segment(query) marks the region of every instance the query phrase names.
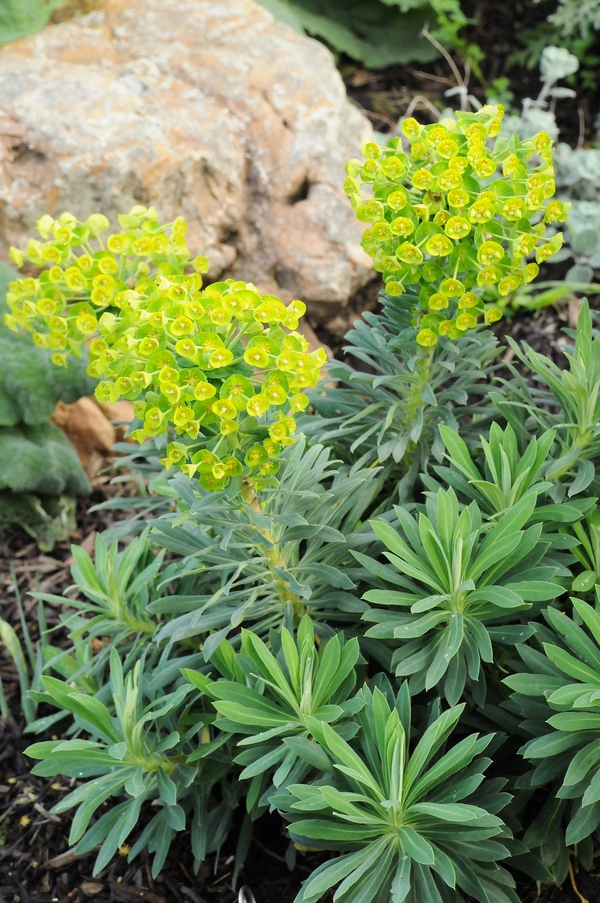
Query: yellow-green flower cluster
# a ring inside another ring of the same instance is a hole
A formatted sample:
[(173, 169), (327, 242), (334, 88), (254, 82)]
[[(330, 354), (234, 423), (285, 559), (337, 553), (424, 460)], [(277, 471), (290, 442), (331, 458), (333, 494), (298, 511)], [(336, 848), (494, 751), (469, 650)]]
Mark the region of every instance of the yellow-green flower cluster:
[(281, 449), (293, 443), (294, 414), (309, 405), (303, 390), (317, 384), (326, 356), (323, 349), (310, 353), (306, 339), (296, 331), (306, 306), (298, 300), (286, 305), (274, 295), (260, 294), (254, 285), (228, 280), (203, 288), (201, 273), (207, 270), (206, 258), (191, 259), (185, 244), (186, 224), (180, 219), (166, 226), (159, 225), (154, 208), (135, 207), (119, 221), (125, 231), (100, 239), (110, 223), (99, 213), (82, 222), (65, 213), (57, 221), (46, 215), (37, 223), (43, 242), (30, 241), (25, 255), (13, 248), (10, 255), (21, 266), (26, 258), (41, 271), (38, 276), (17, 280), (9, 285), (7, 325), (14, 330), (24, 327), (32, 332), (36, 346), (53, 349), (53, 362), (64, 365), (68, 353), (80, 354), (84, 344), (90, 348), (89, 374), (100, 379), (95, 393), (101, 402), (130, 399), (143, 426), (131, 435), (138, 441), (169, 431), (173, 436), (163, 462), (168, 468), (175, 465), (190, 476), (198, 474), (201, 485), (210, 490), (223, 489), (232, 477), (244, 475), (259, 483), (277, 474)]
[[(438, 124), (423, 126), (410, 117), (401, 126), (410, 151), (405, 153), (401, 138), (395, 137), (384, 148), (373, 142), (363, 144), (364, 161), (350, 160), (344, 187), (360, 221), (371, 224), (363, 234), (363, 247), (373, 257), (375, 268), (383, 274), (387, 295), (398, 296), (408, 292), (414, 299), (415, 324), (418, 328), (417, 340), (424, 348), (436, 344), (439, 334), (456, 338), (482, 321), (489, 323), (501, 318), (499, 307), (484, 303), (482, 296), (506, 296), (536, 277), (540, 264), (559, 250), (564, 239), (561, 232), (546, 237), (546, 226), (567, 219), (569, 205), (552, 199), (555, 189), (551, 139), (544, 131), (527, 140), (499, 136), (504, 108), (487, 105), (476, 113), (457, 112), (457, 119), (446, 119)], [(366, 185), (369, 196), (362, 194)]]

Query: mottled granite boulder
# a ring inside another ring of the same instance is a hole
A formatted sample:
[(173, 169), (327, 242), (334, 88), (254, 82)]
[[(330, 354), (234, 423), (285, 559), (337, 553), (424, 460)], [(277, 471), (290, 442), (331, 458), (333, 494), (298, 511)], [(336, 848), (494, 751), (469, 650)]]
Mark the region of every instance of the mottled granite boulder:
[(350, 104), (330, 53), (320, 43), (295, 33), (250, 0), (107, 0), (103, 9), (47, 30), (0, 50), (0, 253), (4, 258), (9, 244), (22, 244), (43, 212), (57, 213), (66, 208), (82, 218), (99, 209), (112, 219), (135, 203), (154, 204), (165, 221), (182, 213), (190, 224), (190, 249), (209, 255), (212, 276), (227, 275), (254, 281), (264, 290), (279, 290), (307, 300), (317, 318), (331, 311), (330, 302), (343, 303), (373, 277), (371, 263), (360, 247), (360, 229), (342, 191), (344, 163), (371, 134), (368, 120)]

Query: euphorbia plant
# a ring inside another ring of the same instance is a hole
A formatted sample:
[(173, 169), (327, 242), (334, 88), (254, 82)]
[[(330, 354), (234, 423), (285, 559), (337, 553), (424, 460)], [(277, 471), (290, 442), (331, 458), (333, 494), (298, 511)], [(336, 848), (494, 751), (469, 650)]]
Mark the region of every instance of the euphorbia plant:
[[(352, 903), (451, 903), (468, 895), (484, 903), (513, 903), (512, 877), (498, 864), (511, 853), (543, 881), (548, 873), (510, 836), (523, 801), (508, 808), (506, 826), (497, 814), (508, 804), (502, 776), (484, 784), (485, 752), (500, 749), (504, 739), (472, 734), (472, 725), (500, 713), (500, 671), (512, 668), (509, 646), (538, 638), (540, 613), (565, 592), (575, 539), (553, 529), (589, 515), (594, 499), (561, 501), (584, 490), (587, 464), (571, 484), (546, 466), (569, 426), (555, 420), (532, 442), (533, 402), (507, 383), (491, 399), (488, 379), (498, 343), (486, 326), (500, 317), (498, 299), (536, 276), (538, 265), (560, 247), (561, 235), (545, 240), (546, 225), (565, 219), (567, 207), (550, 199), (554, 191), (550, 139), (543, 132), (528, 141), (498, 137), (502, 108), (488, 107), (425, 128), (407, 119), (403, 139), (364, 146), (366, 162), (351, 161), (346, 185), (360, 219), (370, 224), (363, 241), (386, 282), (383, 312), (366, 316), (350, 338), (362, 372), (338, 364), (332, 372), (344, 385), (311, 393), (319, 416), (303, 416), (304, 437), (293, 445), (294, 414), (308, 406), (304, 389), (315, 389), (324, 353), (310, 354), (296, 328), (304, 305), (263, 295), (252, 285), (228, 280), (203, 288), (204, 258), (189, 259), (182, 219), (162, 228), (153, 209), (135, 208), (120, 220), (122, 231), (104, 241), (105, 218), (43, 217), (27, 255), (40, 274), (11, 284), (9, 326), (29, 328), (37, 343), (53, 348), (57, 365), (88, 342), (100, 399), (132, 398), (141, 425), (135, 438), (169, 436), (164, 465), (182, 470), (159, 484), (172, 505), (139, 541), (140, 567), (130, 581), (129, 554), (97, 544), (95, 564), (86, 564), (78, 613), (68, 623), (81, 654), (53, 650), (50, 664), (68, 683), (49, 678), (35, 698), (75, 715), (75, 729), (91, 738), (33, 746), (40, 774), (99, 775), (61, 803), (61, 810), (80, 804), (72, 839), (83, 853), (102, 843), (98, 868), (103, 867), (136, 824), (143, 802), (154, 814), (128, 855), (148, 847), (161, 867), (174, 834), (189, 827), (196, 866), (225, 839), (235, 809), (245, 796), (247, 814), (240, 826), (236, 873), (249, 843), (250, 821), (268, 806), (284, 815), (293, 845), (342, 854), (317, 868), (297, 899), (314, 902), (338, 884), (335, 899)], [(121, 588), (119, 605), (92, 590), (109, 557)], [(424, 476), (425, 502), (414, 486), (432, 454), (441, 462), (446, 446), (448, 465)], [(118, 799), (94, 824), (98, 786)], [(596, 458), (595, 433), (585, 420), (585, 462)], [(117, 638), (109, 655), (93, 648), (97, 636)], [(165, 558), (144, 554), (146, 541), (167, 550)], [(591, 377), (575, 395), (593, 394)], [(392, 514), (391, 496), (406, 504)]]
[(501, 319), (501, 299), (536, 277), (541, 263), (561, 248), (562, 233), (545, 238), (547, 226), (566, 220), (569, 205), (551, 199), (555, 189), (551, 140), (544, 131), (525, 141), (499, 135), (503, 109), (488, 105), (477, 113), (460, 113), (437, 124), (424, 126), (409, 118), (401, 125), (405, 140), (397, 136), (383, 146), (368, 141), (362, 148), (365, 160), (350, 160), (345, 187), (358, 218), (367, 224), (362, 244), (385, 281), (382, 314), (368, 314), (348, 335), (348, 352), (362, 364), (356, 368), (336, 361), (330, 372), (342, 385), (333, 391), (309, 394), (320, 417), (306, 431), (333, 444), (346, 457), (368, 455), (370, 460), (385, 463), (400, 500), (409, 495), (420, 471), (426, 471), (431, 454), (440, 458), (443, 451), (437, 428), (440, 423), (481, 433), (476, 421), (490, 415), (490, 407), (478, 402), (483, 394), (487, 397), (490, 366), (498, 350), (494, 337), (482, 327)]
[(9, 287), (7, 326), (31, 330), (35, 344), (54, 350), (53, 363), (64, 364), (69, 353), (80, 354), (84, 344), (89, 344), (91, 362), (87, 372), (101, 379), (95, 392), (100, 401), (135, 400), (134, 410), (143, 425), (131, 434), (138, 441), (167, 432), (173, 434), (163, 464), (168, 468), (175, 464), (191, 476), (197, 473), (204, 489), (224, 489), (231, 479), (249, 475), (257, 485), (277, 473), (280, 448), (290, 444), (296, 427), (293, 415), (309, 404), (303, 389), (316, 384), (326, 356), (322, 348), (308, 354), (308, 341), (295, 330), (306, 306), (298, 300), (286, 306), (275, 296), (260, 293), (254, 285), (228, 280), (202, 288), (202, 274), (209, 268), (205, 257), (192, 258), (185, 244), (186, 223), (180, 218), (162, 227), (155, 209), (138, 206), (118, 218), (123, 231), (101, 238), (110, 226), (106, 216), (94, 214), (82, 222), (65, 212), (56, 220), (45, 214), (36, 225), (43, 241), (31, 240), (25, 253), (11, 248), (12, 259), (21, 266), (25, 260), (42, 269), (38, 277), (15, 280)]

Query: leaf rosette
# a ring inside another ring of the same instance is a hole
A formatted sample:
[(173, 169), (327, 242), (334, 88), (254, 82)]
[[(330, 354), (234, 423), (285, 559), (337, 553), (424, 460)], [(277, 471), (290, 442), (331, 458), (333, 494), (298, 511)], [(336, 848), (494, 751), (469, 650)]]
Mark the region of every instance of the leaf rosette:
[(372, 624), (365, 636), (383, 642), (383, 649), (393, 649), (391, 666), (399, 677), (409, 677), (412, 693), (439, 687), (451, 704), (457, 703), (466, 686), (481, 705), (485, 698), (485, 673), (481, 664), (494, 662), (494, 643), (511, 645), (531, 637), (533, 630), (521, 617), (535, 603), (551, 601), (565, 590), (553, 580), (557, 567), (544, 559), (548, 544), (542, 541), (542, 524), (525, 527), (535, 508), (536, 496), (526, 496), (492, 524), (484, 522), (476, 501), (461, 510), (454, 489), (441, 489), (427, 500), (424, 512), (416, 518), (400, 507), (395, 507), (399, 530), (384, 522), (372, 521), (373, 529), (386, 548), (391, 567), (359, 553), (354, 555), (386, 588), (368, 590), (364, 597), (373, 607), (362, 618)]
[(297, 900), (301, 903), (313, 903), (338, 884), (333, 900), (345, 903), (360, 900), (366, 903), (408, 903), (464, 901), (461, 891), (482, 903), (492, 899), (502, 903), (517, 903), (511, 876), (497, 863), (510, 854), (505, 841), (512, 842), (510, 833), (497, 814), (511, 798), (502, 791), (502, 779), (482, 784), (489, 759), (481, 757), (493, 738), (471, 734), (452, 747), (446, 743), (462, 712), (463, 705), (451, 708), (431, 721), (412, 750), (409, 744), (411, 725), (410, 698), (405, 683), (393, 707), (379, 689), (360, 691), (365, 706), (355, 718), (360, 728), (355, 742), (347, 742), (327, 723), (310, 718), (309, 726), (334, 765), (329, 773), (313, 783), (292, 785), (271, 800), (290, 822), (289, 832), (294, 842), (304, 848), (336, 850), (343, 854), (319, 866), (304, 884)]

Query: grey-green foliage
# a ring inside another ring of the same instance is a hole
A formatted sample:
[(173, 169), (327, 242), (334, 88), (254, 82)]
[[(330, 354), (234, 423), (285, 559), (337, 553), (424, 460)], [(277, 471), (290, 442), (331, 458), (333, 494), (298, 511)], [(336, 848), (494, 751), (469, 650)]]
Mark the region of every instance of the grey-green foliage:
[(14, 492), (29, 492), (42, 495), (80, 494), (90, 492), (89, 484), (81, 467), (76, 451), (63, 432), (50, 422), (34, 426), (22, 425), (0, 429), (0, 490), (10, 490)]
[(340, 457), (355, 464), (361, 458), (370, 465), (381, 464), (384, 476), (395, 486), (393, 493), (402, 500), (409, 497), (420, 472), (426, 471), (431, 457), (440, 459), (443, 450), (438, 431), (440, 422), (458, 430), (459, 424), (469, 431), (476, 426), (489, 406), (484, 402), (488, 392), (487, 375), (500, 347), (489, 330), (474, 331), (454, 341), (441, 337), (431, 356), (425, 359), (420, 355), (411, 321), (411, 306), (416, 301), (410, 289), (398, 299), (382, 294), (382, 314), (366, 313), (347, 335), (347, 350), (356, 361), (356, 366), (334, 361), (328, 368), (329, 378), (337, 381), (338, 387), (311, 391), (311, 401), (316, 413), (302, 418), (301, 427), (311, 439), (332, 446)]
[(441, 489), (426, 500), (425, 511), (416, 519), (397, 506), (398, 528), (374, 520), (371, 525), (385, 546), (392, 568), (358, 553), (359, 561), (370, 571), (378, 588), (369, 590), (364, 598), (374, 606), (362, 618), (373, 625), (365, 633), (375, 642), (371, 649), (383, 661), (377, 643), (393, 651), (391, 666), (398, 677), (409, 677), (412, 694), (437, 687), (453, 705), (462, 697), (466, 684), (480, 706), (484, 702), (486, 682), (483, 662), (492, 663), (495, 646), (520, 642), (532, 634), (521, 616), (535, 603), (552, 601), (565, 590), (554, 581), (558, 568), (542, 539), (542, 523), (527, 526), (536, 505), (536, 496), (524, 497), (496, 521), (484, 519), (476, 501), (461, 509), (454, 491)]
[[(556, 175), (557, 199), (572, 203), (565, 231), (565, 246), (549, 261), (552, 265), (572, 258), (573, 264), (564, 277), (571, 282), (590, 283), (600, 269), (600, 149), (585, 147), (573, 148), (564, 142), (558, 142), (554, 159)], [(579, 68), (578, 58), (562, 47), (549, 46), (544, 49), (540, 63), (542, 86), (537, 98), (525, 98), (521, 113), (506, 116), (502, 132), (507, 135), (514, 133), (521, 138), (527, 138), (544, 129), (556, 142), (560, 135), (554, 111), (548, 102), (577, 96), (572, 89), (557, 85), (557, 82), (577, 72)], [(600, 5), (594, 1), (600, 16)]]
[[(337, 52), (342, 53), (373, 68), (414, 61), (428, 62), (437, 57), (439, 52), (419, 34), (425, 24), (431, 23), (434, 36), (446, 44), (451, 42), (453, 34), (468, 21), (461, 11), (459, 0), (347, 0), (259, 0), (275, 17), (300, 32), (320, 38)], [(449, 16), (448, 24), (433, 28), (440, 13)]]
[(581, 84), (593, 94), (594, 90), (597, 63), (594, 54), (594, 43), (600, 20), (600, 0), (533, 0), (533, 3), (544, 3), (543, 10), (548, 16), (546, 20), (541, 20), (532, 28), (519, 28), (516, 34), (520, 48), (512, 50), (507, 61), (508, 67), (526, 67), (531, 70), (537, 66), (545, 47), (549, 45), (557, 45), (568, 50), (577, 56), (582, 64)]
[(580, 861), (589, 869), (593, 863), (594, 833), (600, 824), (600, 715), (598, 703), (600, 680), (600, 618), (598, 608), (577, 599), (572, 599), (572, 618), (564, 611), (548, 609), (544, 616), (547, 624), (539, 623), (535, 626), (537, 644), (518, 647), (522, 661), (504, 682), (515, 692), (509, 705), (518, 715), (529, 739), (520, 753), (533, 764), (534, 770), (523, 775), (516, 784), (521, 790), (550, 789), (549, 798), (525, 834), (525, 840), (531, 848), (538, 847), (542, 859), (560, 885), (566, 877), (569, 865), (568, 845), (576, 845)]
[[(450, 466), (435, 466), (431, 469), (441, 480), (443, 485), (451, 485), (464, 505), (475, 500), (487, 517), (494, 518), (512, 509), (517, 502), (528, 496), (535, 496), (548, 502), (556, 495), (563, 497), (566, 486), (556, 484), (556, 460), (560, 460), (564, 446), (560, 441), (556, 441), (556, 428), (541, 432), (539, 437), (528, 438), (526, 430), (519, 427), (518, 433), (510, 424), (503, 430), (498, 423), (492, 423), (488, 439), (481, 435), (477, 444), (469, 448), (459, 435), (441, 425), (440, 430), (446, 449), (446, 456)], [(575, 485), (577, 478), (577, 469), (569, 469), (561, 474), (566, 484), (570, 502), (542, 506), (540, 510), (543, 516), (538, 518), (536, 513), (534, 520), (547, 523), (573, 524), (591, 512), (593, 499), (572, 499), (588, 486)], [(440, 489), (440, 483), (431, 474), (421, 476), (430, 494)], [(494, 395), (503, 410), (505, 402)], [(475, 464), (478, 458), (483, 459), (479, 467)], [(542, 401), (549, 407), (548, 399)]]
[[(438, 687), (453, 705), (467, 687), (466, 700), (483, 702), (484, 675), (496, 699), (512, 644), (530, 641), (541, 612), (571, 584), (567, 554), (574, 538), (552, 534), (558, 517), (571, 522), (590, 512), (595, 499), (548, 505), (545, 497), (557, 484), (576, 495), (588, 485), (572, 460), (559, 481), (547, 468), (581, 437), (584, 462), (600, 458), (589, 417), (595, 419), (600, 362), (585, 309), (572, 367), (564, 383), (541, 357), (530, 361), (551, 388), (523, 403), (518, 382), (486, 401), (488, 416), (479, 418), (483, 442), (472, 425), (457, 421), (464, 443), (443, 427), (439, 443), (447, 448), (453, 479), (440, 467), (430, 468), (424, 507), (416, 491), (408, 503), (418, 514), (397, 508), (398, 525), (390, 526), (391, 511), (366, 524), (381, 491), (384, 511), (394, 489), (378, 467), (335, 462), (331, 449), (299, 439), (283, 453), (278, 485), (243, 494), (207, 493), (182, 474), (155, 484), (176, 509), (151, 522), (151, 530), (123, 551), (98, 543), (95, 562), (78, 552), (73, 576), (83, 595), (65, 620), (74, 648), (45, 650), (48, 670), (57, 670), (63, 681), (48, 678), (32, 698), (73, 716), (76, 738), (33, 746), (29, 753), (40, 757), (39, 775), (77, 774), (85, 780), (59, 807), (78, 807), (71, 838), (81, 854), (100, 846), (96, 871), (105, 866), (136, 825), (143, 807), (152, 817), (131, 848), (130, 859), (147, 847), (158, 872), (175, 835), (189, 826), (196, 865), (225, 840), (236, 807), (244, 800), (249, 814), (242, 821), (236, 869), (248, 848), (252, 818), (268, 805), (284, 814), (294, 843), (344, 854), (325, 862), (307, 882), (298, 899), (313, 903), (339, 882), (338, 900), (460, 903), (463, 893), (482, 902), (515, 903), (510, 879), (497, 863), (512, 853), (515, 866), (528, 853), (496, 815), (507, 803), (500, 778), (483, 786), (484, 749), (496, 751), (503, 741), (471, 734), (475, 713), (462, 705), (446, 711), (420, 691)], [(389, 683), (394, 674), (409, 678), (395, 699)], [(545, 435), (531, 443), (537, 420), (546, 416)], [(150, 541), (169, 551), (167, 563), (153, 554)], [(460, 717), (460, 738), (451, 747), (448, 735)], [(511, 425), (488, 430), (489, 420), (502, 418)], [(535, 877), (549, 874), (529, 855)], [(110, 645), (97, 652), (93, 641), (106, 636)], [(417, 719), (411, 717), (409, 691), (415, 694)], [(49, 726), (48, 715), (30, 727), (40, 731)], [(388, 565), (381, 562), (381, 543), (389, 549)], [(372, 683), (356, 692), (366, 672)], [(582, 410), (576, 426), (571, 403)], [(505, 823), (519, 831), (515, 816)], [(113, 794), (109, 809), (97, 810)]]
[(96, 383), (85, 373), (85, 361), (71, 359), (67, 368), (58, 368), (51, 362), (49, 352), (32, 347), (30, 338), (7, 335), (0, 327), (0, 427), (24, 423), (30, 425), (42, 424), (50, 418), (58, 401), (72, 403), (82, 396), (92, 394)]
[[(560, 200), (570, 200), (571, 208), (565, 233), (566, 245), (553, 259), (554, 264), (573, 257), (574, 264), (566, 274), (566, 280), (577, 282), (591, 282), (596, 271), (600, 270), (600, 150), (593, 148), (573, 148), (561, 141), (557, 147), (555, 157), (557, 196)], [(558, 98), (576, 96), (572, 89), (556, 88), (555, 82), (577, 71), (579, 67), (577, 58), (562, 48), (546, 48), (544, 54), (549, 54), (545, 61), (543, 54), (541, 67), (543, 80), (553, 79), (549, 95)], [(546, 116), (547, 125), (553, 137), (559, 137), (553, 111), (532, 108), (527, 117), (524, 110), (523, 118), (529, 118), (529, 125), (540, 127), (539, 116)], [(596, 1), (599, 16), (600, 7)]]
[[(600, 0), (558, 0), (558, 7), (556, 11), (548, 16), (548, 21), (558, 29), (563, 37), (577, 35), (586, 40), (593, 38), (594, 32), (600, 30)], [(541, 0), (534, 0), (535, 3)]]
[(584, 569), (575, 578), (572, 585), (572, 591), (583, 596), (594, 592), (596, 584), (600, 583), (600, 512), (597, 506), (580, 522), (574, 524), (572, 529), (580, 543), (571, 552)]
[[(72, 551), (75, 562), (71, 571), (75, 586), (83, 598), (72, 602), (72, 608), (94, 615), (94, 623), (82, 622), (78, 615), (63, 616), (63, 622), (73, 635), (106, 636), (110, 636), (114, 644), (123, 644), (130, 635), (140, 632), (153, 635), (156, 625), (148, 615), (146, 610), (149, 602), (161, 595), (155, 591), (156, 577), (162, 565), (164, 553), (154, 554), (147, 543), (147, 532), (131, 540), (125, 549), (119, 551), (117, 541), (108, 546), (103, 535), (95, 537), (94, 559), (81, 547), (73, 546)], [(62, 597), (43, 593), (36, 593), (37, 598), (61, 605)]]
[(334, 726), (339, 735), (350, 738), (357, 732), (352, 718), (363, 704), (355, 695), (360, 683), (355, 670), (360, 653), (357, 638), (345, 643), (342, 635), (338, 634), (328, 640), (316, 639), (312, 621), (305, 615), (299, 623), (296, 637), (286, 629), (271, 632), (268, 646), (251, 631), (242, 630), (240, 654), (236, 654), (232, 645), (224, 640), (211, 659), (218, 672), (216, 681), (197, 671), (183, 670), (184, 677), (209, 697), (220, 717), (214, 727), (236, 736), (238, 751), (234, 762), (244, 767), (239, 776), (241, 781), (248, 781), (247, 809), (256, 817), (269, 803), (274, 793), (305, 778), (315, 766), (328, 770), (332, 764), (314, 740), (309, 725), (311, 718)]
[(296, 903), (315, 903), (338, 884), (334, 899), (342, 903), (464, 903), (463, 893), (482, 903), (517, 903), (513, 878), (498, 863), (516, 849), (510, 832), (498, 814), (510, 800), (510, 795), (502, 792), (505, 780), (484, 781), (484, 772), (491, 760), (481, 755), (492, 746), (493, 737), (471, 734), (452, 746), (448, 740), (464, 708), (457, 706), (432, 717), (425, 730), (417, 731), (418, 741), (411, 750), (411, 700), (405, 684), (393, 702), (376, 687), (373, 691), (365, 686), (358, 694), (365, 704), (355, 719), (360, 730), (355, 742), (349, 742), (323, 721), (308, 717), (307, 724), (333, 765), (313, 782), (292, 784), (272, 800), (290, 822), (289, 832), (294, 842), (310, 849), (325, 849), (343, 854), (320, 865), (304, 884)]
[[(223, 494), (196, 493), (190, 480), (172, 480), (180, 499), (178, 512), (156, 522), (154, 537), (181, 557), (165, 568), (143, 534), (122, 551), (97, 540), (94, 562), (78, 549), (72, 575), (82, 595), (64, 620), (73, 648), (45, 648), (45, 661), (65, 682), (48, 678), (34, 700), (57, 706), (58, 716), (45, 716), (30, 727), (40, 732), (68, 713), (74, 715), (76, 728), (92, 738), (34, 746), (30, 753), (44, 758), (39, 774), (68, 773), (96, 779), (61, 802), (61, 809), (79, 805), (71, 838), (82, 852), (102, 843), (96, 871), (104, 866), (137, 823), (141, 806), (154, 802), (153, 817), (131, 850), (131, 859), (144, 848), (155, 854), (154, 872), (160, 871), (174, 834), (191, 824), (193, 852), (198, 864), (222, 844), (247, 783), (227, 776), (232, 766), (231, 732), (212, 725), (216, 714), (207, 700), (191, 695), (192, 686), (181, 686), (181, 670), (193, 668), (198, 681), (211, 669), (209, 654), (222, 665), (234, 651), (219, 640), (230, 631), (239, 642), (238, 626), (245, 620), (269, 639), (279, 658), (277, 639), (283, 621), (292, 627), (301, 609), (328, 610), (333, 621), (355, 621), (365, 605), (352, 592), (354, 574), (360, 571), (349, 554), (351, 547), (373, 552), (374, 539), (360, 516), (380, 488), (376, 470), (338, 468), (325, 448), (308, 449), (301, 439), (284, 454), (279, 486), (245, 506)], [(298, 634), (302, 674), (299, 707), (308, 715), (338, 718), (336, 706), (354, 692), (358, 642), (341, 643), (336, 636), (326, 647), (323, 627), (315, 642), (312, 625)], [(90, 828), (90, 818), (110, 792), (118, 799)], [(293, 682), (293, 657), (284, 631), (280, 634)], [(263, 660), (268, 648), (253, 635), (250, 646)], [(99, 635), (112, 641), (99, 655), (92, 645)], [(300, 745), (300, 761), (305, 762), (304, 737), (288, 738)], [(302, 766), (289, 773), (296, 780), (307, 776)], [(40, 600), (61, 604), (62, 599), (39, 593)], [(236, 675), (247, 666), (244, 658), (232, 667)], [(277, 758), (282, 748), (271, 742), (269, 752)], [(325, 687), (323, 706), (317, 700)], [(250, 672), (260, 666), (250, 661)]]
[(364, 573), (352, 557), (352, 550), (372, 551), (377, 542), (362, 519), (382, 488), (376, 469), (343, 466), (332, 457), (331, 450), (318, 445), (308, 447), (302, 438), (283, 453), (278, 486), (261, 492), (260, 505), (245, 504), (238, 498), (228, 499), (226, 493), (199, 493), (190, 480), (178, 477), (171, 484), (180, 499), (180, 513), (165, 515), (154, 523), (153, 539), (180, 557), (164, 572), (164, 584), (174, 577), (187, 583), (187, 589), (150, 604), (150, 612), (166, 616), (166, 622), (157, 636), (158, 641), (181, 642), (199, 637), (207, 660), (221, 641), (243, 624), (262, 637), (268, 635), (270, 629), (292, 624), (298, 616), (308, 611), (322, 634), (328, 636), (337, 625), (356, 623), (365, 608), (358, 585)]
[[(52, 635), (45, 636), (42, 652), (47, 671), (56, 673), (73, 686), (106, 702), (110, 696), (106, 678), (111, 650), (117, 647), (124, 671), (128, 673), (142, 657), (146, 673), (145, 684), (153, 694), (179, 681), (181, 667), (199, 667), (204, 665), (204, 656), (198, 651), (187, 649), (185, 643), (173, 648), (153, 641), (161, 625), (161, 616), (151, 618), (148, 613), (149, 604), (174, 591), (184, 591), (185, 581), (171, 581), (165, 588), (163, 578), (163, 554), (150, 545), (147, 531), (120, 549), (117, 541), (108, 546), (104, 534), (96, 538), (93, 560), (82, 548), (71, 547), (75, 561), (70, 570), (74, 585), (67, 590), (77, 590), (77, 598), (71, 600), (68, 610), (64, 610), (64, 597), (42, 592), (32, 594), (42, 603), (57, 605), (60, 612), (59, 621), (70, 642), (54, 646)], [(28, 728), (33, 731), (43, 731), (66, 714), (64, 710), (56, 715), (44, 716)]]
[(64, 5), (65, 0), (0, 0), (0, 45), (8, 43), (37, 32), (47, 24), (54, 10)]
[[(523, 498), (530, 495), (540, 495), (551, 487), (551, 483), (543, 481), (543, 467), (546, 463), (556, 432), (550, 429), (538, 438), (534, 436), (528, 445), (519, 447), (515, 432), (509, 424), (504, 431), (495, 421), (491, 426), (489, 441), (480, 436), (485, 466), (480, 472), (464, 440), (456, 433), (441, 425), (440, 430), (450, 467), (433, 467), (433, 470), (467, 502), (476, 501), (488, 517), (504, 514)], [(431, 491), (436, 488), (434, 480), (424, 477), (425, 484)]]
[(555, 141), (558, 136), (558, 128), (553, 110), (549, 108), (549, 101), (575, 97), (575, 93), (572, 89), (558, 86), (558, 82), (577, 72), (579, 68), (579, 59), (563, 47), (547, 46), (543, 50), (540, 62), (540, 72), (541, 88), (536, 98), (524, 98), (521, 113), (507, 116), (504, 121), (502, 132), (508, 137), (515, 133), (521, 139), (529, 138), (541, 130), (545, 130)]
[(566, 275), (568, 280), (588, 282), (599, 275), (600, 267), (600, 148), (583, 148), (573, 149), (565, 143), (559, 143), (555, 155), (557, 195), (562, 200), (570, 200), (571, 210), (567, 222), (566, 245), (551, 262), (558, 262), (573, 257), (574, 263)]
[[(125, 673), (117, 650), (112, 648), (106, 704), (70, 684), (51, 677), (43, 678), (44, 692), (34, 694), (37, 698), (73, 715), (77, 728), (94, 739), (39, 742), (28, 750), (29, 755), (44, 759), (33, 771), (43, 776), (62, 774), (93, 779), (74, 789), (54, 808), (61, 812), (77, 806), (69, 838), (81, 853), (89, 852), (100, 845), (94, 875), (107, 865), (138, 823), (142, 805), (156, 801), (152, 817), (131, 849), (130, 858), (146, 847), (154, 854), (153, 875), (157, 875), (164, 863), (172, 838), (185, 828), (188, 817), (192, 825), (192, 847), (198, 866), (208, 853), (219, 848), (227, 836), (233, 809), (237, 801), (235, 787), (226, 785), (225, 777), (232, 763), (227, 750), (211, 749), (211, 755), (187, 765), (186, 759), (200, 746), (198, 738), (214, 719), (198, 707), (191, 719), (188, 697), (196, 695), (191, 685), (181, 682), (166, 693), (159, 674), (144, 670), (144, 656)], [(90, 826), (91, 819), (105, 800), (116, 795), (123, 799), (108, 809)], [(219, 795), (220, 803), (213, 805), (213, 795)]]
[(552, 429), (556, 431), (556, 447), (544, 471), (544, 478), (554, 482), (552, 493), (555, 501), (560, 501), (566, 492), (571, 497), (586, 491), (591, 486), (594, 492), (598, 489), (595, 464), (600, 454), (600, 338), (593, 336), (591, 315), (588, 302), (584, 301), (579, 315), (574, 347), (567, 355), (567, 367), (562, 369), (544, 355), (524, 345), (523, 350), (511, 339), (511, 345), (517, 355), (538, 378), (532, 387), (513, 369), (513, 380), (506, 384), (505, 400), (492, 393), (492, 398), (502, 415), (508, 420), (524, 442), (529, 441), (532, 434)]

